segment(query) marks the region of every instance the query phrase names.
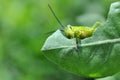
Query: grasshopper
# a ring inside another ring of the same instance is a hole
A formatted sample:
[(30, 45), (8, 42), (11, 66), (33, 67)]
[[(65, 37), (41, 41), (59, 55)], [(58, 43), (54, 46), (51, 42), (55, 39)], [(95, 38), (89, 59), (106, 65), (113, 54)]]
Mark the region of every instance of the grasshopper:
[(97, 27), (101, 25), (101, 23), (100, 22), (96, 22), (92, 27), (84, 26), (72, 26), (70, 25), (64, 26), (56, 15), (51, 6), (48, 4), (48, 6), (53, 15), (62, 28), (62, 30), (61, 30), (64, 36), (69, 39), (75, 38), (76, 40), (76, 47), (77, 51), (79, 47), (78, 44), (78, 40), (80, 39), (84, 39), (89, 37), (93, 35), (93, 34), (97, 28)]

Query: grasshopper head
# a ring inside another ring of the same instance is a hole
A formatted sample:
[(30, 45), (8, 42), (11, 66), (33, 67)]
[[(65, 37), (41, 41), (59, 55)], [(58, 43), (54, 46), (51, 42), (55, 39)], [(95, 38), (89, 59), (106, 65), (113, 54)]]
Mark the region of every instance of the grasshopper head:
[(67, 25), (67, 26), (64, 31), (64, 35), (69, 39), (74, 38), (74, 31), (72, 29), (71, 25)]

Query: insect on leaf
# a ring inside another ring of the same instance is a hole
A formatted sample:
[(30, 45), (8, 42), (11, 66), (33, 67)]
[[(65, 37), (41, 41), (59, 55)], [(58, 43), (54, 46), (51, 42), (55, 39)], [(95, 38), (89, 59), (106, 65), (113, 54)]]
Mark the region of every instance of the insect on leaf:
[(91, 77), (103, 77), (112, 75), (118, 72), (120, 72), (120, 1), (113, 3), (110, 8), (110, 10), (108, 14), (108, 18), (104, 25), (103, 25), (96, 30), (91, 37), (86, 38), (82, 40), (81, 41), (81, 45), (79, 45), (79, 52), (75, 51), (75, 43), (74, 38), (72, 39), (68, 39), (64, 36), (62, 34), (60, 30), (58, 30), (55, 32), (50, 36), (49, 36), (44, 45), (42, 48), (43, 53), (44, 51), (44, 56), (48, 57), (47, 58), (61, 66), (63, 68), (67, 70), (82, 76)]

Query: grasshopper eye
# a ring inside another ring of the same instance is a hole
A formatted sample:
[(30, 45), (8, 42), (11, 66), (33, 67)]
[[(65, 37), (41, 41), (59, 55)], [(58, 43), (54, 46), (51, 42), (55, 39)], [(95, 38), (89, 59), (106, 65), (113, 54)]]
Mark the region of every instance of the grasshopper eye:
[(67, 25), (67, 28), (72, 29), (71, 25)]

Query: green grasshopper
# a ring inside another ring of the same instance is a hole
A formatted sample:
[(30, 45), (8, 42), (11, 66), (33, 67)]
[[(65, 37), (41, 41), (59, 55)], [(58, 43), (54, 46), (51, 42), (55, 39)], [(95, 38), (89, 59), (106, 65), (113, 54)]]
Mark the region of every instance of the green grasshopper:
[(78, 45), (78, 40), (80, 39), (84, 39), (89, 37), (93, 35), (93, 34), (97, 28), (97, 27), (101, 25), (101, 23), (100, 22), (96, 22), (93, 26), (94, 27), (82, 26), (72, 26), (70, 25), (64, 26), (56, 15), (51, 6), (48, 4), (48, 6), (53, 15), (56, 19), (58, 23), (59, 23), (62, 28), (62, 30), (61, 30), (64, 36), (69, 39), (75, 38), (76, 40), (76, 47), (77, 51), (79, 46)]

